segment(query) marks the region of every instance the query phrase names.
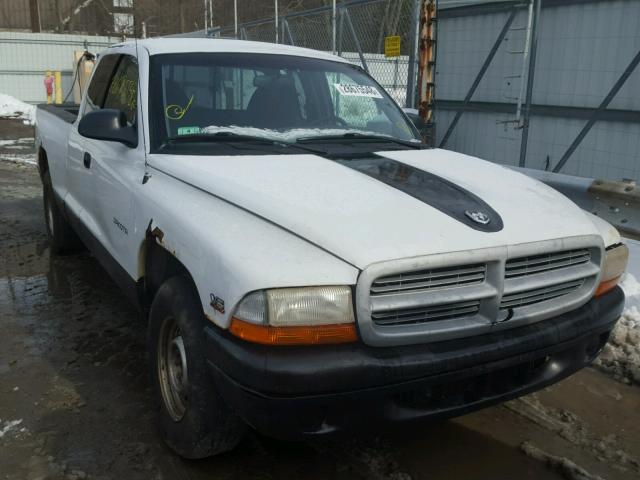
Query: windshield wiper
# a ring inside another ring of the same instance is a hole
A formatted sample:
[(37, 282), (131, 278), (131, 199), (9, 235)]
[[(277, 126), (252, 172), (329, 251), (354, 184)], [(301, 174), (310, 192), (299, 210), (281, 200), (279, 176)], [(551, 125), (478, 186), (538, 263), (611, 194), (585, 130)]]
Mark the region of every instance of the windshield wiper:
[(168, 144), (205, 142), (218, 143), (241, 142), (256, 142), (273, 145), (283, 146), (287, 145), (286, 143), (264, 137), (240, 134), (232, 132), (215, 132), (217, 133), (208, 134), (204, 133), (173, 136), (166, 139), (162, 146), (167, 146)]
[(383, 135), (365, 134), (354, 132), (348, 132), (348, 133), (333, 135), (323, 135), (317, 136), (301, 137), (296, 140), (296, 143), (309, 143), (342, 140), (347, 140), (351, 139), (378, 142), (386, 142), (398, 144), (410, 147), (410, 148), (419, 149), (424, 148), (423, 144), (417, 142), (413, 142)]

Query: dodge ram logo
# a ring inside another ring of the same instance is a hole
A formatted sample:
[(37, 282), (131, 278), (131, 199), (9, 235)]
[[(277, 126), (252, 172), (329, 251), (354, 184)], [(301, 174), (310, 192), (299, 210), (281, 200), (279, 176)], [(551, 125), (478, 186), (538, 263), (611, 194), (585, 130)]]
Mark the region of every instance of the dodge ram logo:
[(491, 220), (489, 216), (483, 212), (479, 211), (474, 211), (466, 210), (465, 215), (473, 221), (480, 224), (484, 225), (488, 224)]

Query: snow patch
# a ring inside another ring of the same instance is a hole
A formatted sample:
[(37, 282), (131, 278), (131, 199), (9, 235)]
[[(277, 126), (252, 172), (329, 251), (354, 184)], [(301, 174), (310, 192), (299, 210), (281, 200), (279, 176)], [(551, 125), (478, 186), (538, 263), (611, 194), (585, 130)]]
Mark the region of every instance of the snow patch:
[(538, 395), (535, 393), (506, 403), (504, 407), (544, 429), (554, 433), (571, 444), (579, 447), (583, 450), (589, 452), (597, 460), (624, 470), (631, 469), (637, 473), (640, 472), (640, 461), (622, 449), (620, 443), (620, 439), (615, 433), (603, 436), (591, 430), (590, 425), (574, 413), (565, 409), (557, 408), (546, 405), (541, 402)]
[[(594, 363), (598, 367), (612, 374), (615, 378), (628, 384), (633, 383), (640, 384), (640, 311), (637, 305), (633, 305), (625, 309), (611, 335), (608, 343)], [(625, 294), (629, 295), (629, 304), (637, 302), (640, 295), (640, 285), (632, 275), (627, 274), (622, 285)], [(629, 294), (628, 291), (637, 293)]]
[(392, 136), (370, 131), (354, 129), (301, 128), (282, 131), (252, 127), (245, 127), (233, 126), (209, 126), (202, 129), (203, 133), (211, 134), (220, 133), (232, 133), (242, 135), (255, 136), (283, 142), (293, 142), (300, 138), (323, 136), (344, 135), (344, 134), (353, 133), (364, 135), (372, 135), (393, 138)]
[(604, 480), (600, 476), (590, 473), (567, 458), (550, 454), (542, 450), (530, 442), (526, 441), (519, 447), (527, 456), (545, 464), (551, 469), (559, 473), (565, 478), (572, 480)]
[(35, 113), (36, 107), (21, 101), (7, 94), (0, 93), (0, 118), (10, 118), (23, 119), (25, 124), (34, 125), (35, 123)]
[(24, 137), (24, 138), (4, 140), (0, 140), (0, 147), (15, 148), (28, 148), (34, 144), (34, 137)]
[(640, 384), (640, 283), (637, 279), (640, 275), (640, 242), (629, 240), (624, 240), (630, 250), (630, 255), (628, 271), (624, 276), (620, 285), (625, 293), (625, 310), (613, 331), (608, 343), (594, 363), (597, 367), (611, 374), (617, 379), (628, 384), (633, 383)]
[(627, 272), (624, 276), (622, 281), (620, 285), (624, 291), (626, 299), (625, 305), (629, 310), (629, 306), (634, 308), (640, 306), (640, 281), (639, 283), (633, 273)]
[(0, 429), (0, 438), (2, 438), (14, 428), (22, 423), (23, 419), (20, 419), (16, 420), (5, 421), (3, 425), (5, 426)]
[(31, 154), (27, 155), (11, 154), (0, 154), (0, 161), (5, 161), (20, 164), (30, 165), (33, 166), (37, 166), (37, 162), (35, 159), (35, 155)]

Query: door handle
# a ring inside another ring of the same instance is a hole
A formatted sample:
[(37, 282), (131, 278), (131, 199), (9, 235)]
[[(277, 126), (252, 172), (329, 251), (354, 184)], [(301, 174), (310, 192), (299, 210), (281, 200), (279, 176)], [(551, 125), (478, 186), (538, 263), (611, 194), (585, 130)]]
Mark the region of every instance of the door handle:
[(89, 169), (91, 165), (91, 155), (87, 152), (85, 152), (83, 157), (83, 161), (85, 168)]

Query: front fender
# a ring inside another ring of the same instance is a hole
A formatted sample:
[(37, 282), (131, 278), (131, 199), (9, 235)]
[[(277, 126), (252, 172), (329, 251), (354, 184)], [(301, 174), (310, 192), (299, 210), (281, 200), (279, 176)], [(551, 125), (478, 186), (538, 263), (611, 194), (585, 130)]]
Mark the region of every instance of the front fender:
[[(257, 289), (318, 285), (356, 285), (359, 270), (284, 229), (214, 196), (156, 170), (151, 170), (151, 177), (140, 189), (136, 207), (136, 229), (150, 230), (157, 241), (186, 267), (195, 282), (205, 315), (220, 327), (227, 328), (236, 305), (248, 293)], [(213, 309), (212, 295), (222, 300), (224, 308)]]
[(589, 218), (597, 229), (599, 233), (602, 237), (604, 242), (605, 248), (615, 244), (620, 243), (621, 239), (620, 234), (617, 229), (608, 222), (601, 218), (589, 212), (584, 211), (585, 215)]

